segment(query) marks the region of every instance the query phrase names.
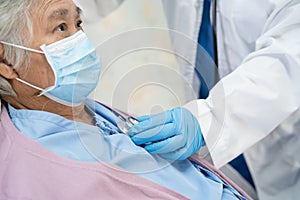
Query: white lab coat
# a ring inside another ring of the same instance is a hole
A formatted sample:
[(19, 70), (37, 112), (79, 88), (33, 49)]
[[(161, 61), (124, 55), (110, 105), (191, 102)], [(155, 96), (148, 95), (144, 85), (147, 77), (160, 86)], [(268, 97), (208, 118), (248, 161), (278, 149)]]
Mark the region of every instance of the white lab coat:
[[(218, 60), (219, 74), (222, 78), (211, 91), (207, 100), (195, 100), (185, 105), (198, 119), (208, 148), (214, 163), (217, 167), (221, 167), (238, 155), (243, 152), (256, 186), (259, 199), (267, 200), (298, 199), (300, 195), (300, 112), (299, 106), (300, 97), (300, 0), (217, 0), (217, 21), (216, 28), (217, 32)], [(197, 38), (202, 14), (202, 0), (163, 0), (166, 14), (170, 28), (182, 33), (195, 42)], [(174, 50), (189, 59), (190, 63), (195, 63), (196, 44), (173, 38)], [(186, 64), (182, 66), (183, 74), (192, 84), (194, 70), (192, 65)]]

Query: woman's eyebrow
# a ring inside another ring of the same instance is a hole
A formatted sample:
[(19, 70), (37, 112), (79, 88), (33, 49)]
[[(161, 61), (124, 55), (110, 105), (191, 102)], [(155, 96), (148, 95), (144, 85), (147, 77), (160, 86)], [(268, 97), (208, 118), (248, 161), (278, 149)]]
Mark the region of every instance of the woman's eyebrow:
[(69, 10), (67, 9), (59, 9), (54, 11), (47, 17), (50, 19), (59, 19), (66, 18), (68, 16), (69, 12)]
[[(47, 17), (50, 19), (63, 19), (67, 18), (70, 12), (69, 9), (59, 9), (54, 11)], [(81, 15), (82, 11), (79, 7), (76, 7), (76, 11), (79, 16)]]

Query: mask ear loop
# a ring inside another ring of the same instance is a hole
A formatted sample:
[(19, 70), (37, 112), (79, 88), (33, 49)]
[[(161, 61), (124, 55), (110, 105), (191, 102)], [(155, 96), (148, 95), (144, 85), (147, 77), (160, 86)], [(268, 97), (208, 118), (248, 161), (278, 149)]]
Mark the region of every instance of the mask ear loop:
[(31, 87), (40, 91), (41, 91), (45, 90), (41, 88), (27, 82), (19, 78), (16, 78), (17, 81), (18, 79), (18, 81), (23, 83)]
[(30, 48), (19, 45), (14, 44), (2, 41), (0, 41), (0, 43), (10, 46), (11, 46), (25, 50), (32, 51), (32, 52), (44, 54), (44, 52), (42, 51)]
[(26, 85), (38, 90), (42, 92), (37, 96), (42, 96), (46, 91), (43, 89), (39, 87), (29, 83), (19, 78), (16, 78), (16, 80)]
[[(9, 43), (4, 41), (0, 41), (1, 44), (2, 42), (2, 44), (18, 48), (25, 50), (26, 50), (37, 53), (44, 54), (44, 52), (43, 51), (30, 48), (15, 44)], [(27, 82), (19, 78), (16, 78), (16, 80), (22, 83), (31, 87), (40, 91), (42, 92), (37, 96), (40, 96), (44, 94), (45, 93), (44, 89), (41, 88)]]

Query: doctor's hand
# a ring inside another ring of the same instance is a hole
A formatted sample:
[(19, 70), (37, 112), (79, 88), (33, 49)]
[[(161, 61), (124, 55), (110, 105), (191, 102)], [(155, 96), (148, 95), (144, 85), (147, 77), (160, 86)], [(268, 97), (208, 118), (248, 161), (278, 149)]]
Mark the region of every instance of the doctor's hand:
[(135, 125), (130, 129), (128, 133), (132, 140), (136, 145), (142, 146), (150, 153), (154, 154), (158, 154), (162, 157), (171, 160), (183, 160), (187, 158), (192, 155), (200, 149), (203, 144), (203, 138), (199, 123), (192, 113), (186, 109), (178, 107), (174, 109), (163, 112), (158, 114), (139, 117), (136, 119), (140, 122)]

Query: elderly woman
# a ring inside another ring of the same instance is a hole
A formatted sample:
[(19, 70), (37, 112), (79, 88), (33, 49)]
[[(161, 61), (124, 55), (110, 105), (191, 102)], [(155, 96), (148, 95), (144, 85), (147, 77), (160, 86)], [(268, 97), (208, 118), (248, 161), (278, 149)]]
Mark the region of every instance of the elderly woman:
[(98, 83), (100, 71), (100, 62), (94, 47), (82, 30), (82, 21), (80, 17), (80, 9), (70, 0), (1, 0), (0, 5), (0, 94), (2, 102), (0, 120), (0, 199), (119, 199), (123, 198), (132, 199), (228, 199), (244, 199), (243, 196), (213, 173), (195, 162), (187, 160), (170, 162), (155, 155), (151, 155), (141, 147), (135, 145), (130, 139), (117, 128), (113, 113), (107, 107), (86, 98)]

